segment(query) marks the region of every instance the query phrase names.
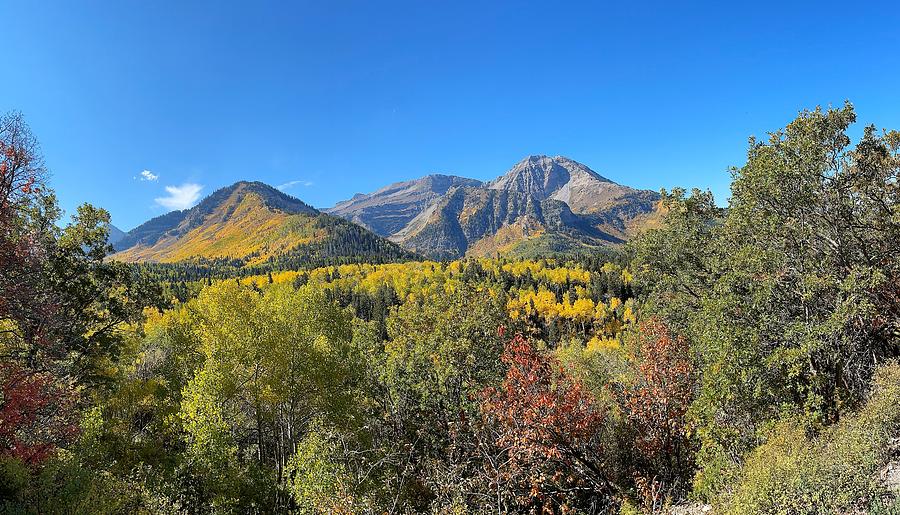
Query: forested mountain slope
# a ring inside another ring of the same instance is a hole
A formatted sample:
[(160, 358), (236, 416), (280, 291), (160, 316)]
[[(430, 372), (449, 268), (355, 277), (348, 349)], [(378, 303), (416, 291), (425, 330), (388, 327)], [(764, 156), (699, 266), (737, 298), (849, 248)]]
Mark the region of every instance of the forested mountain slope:
[(153, 219), (132, 230), (115, 247), (117, 252), (112, 258), (123, 261), (169, 263), (197, 259), (237, 261), (246, 265), (256, 265), (270, 261), (281, 261), (288, 265), (318, 264), (332, 258), (335, 262), (409, 259), (415, 257), (394, 244), (350, 222), (322, 213), (299, 200), (262, 183), (243, 181), (217, 191), (191, 209), (173, 212)]

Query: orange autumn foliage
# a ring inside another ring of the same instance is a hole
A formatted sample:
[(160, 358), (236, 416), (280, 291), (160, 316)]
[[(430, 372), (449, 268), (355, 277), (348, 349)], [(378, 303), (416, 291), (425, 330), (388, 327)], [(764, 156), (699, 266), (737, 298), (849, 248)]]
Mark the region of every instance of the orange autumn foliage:
[(631, 428), (634, 450), (632, 465), (637, 495), (646, 511), (655, 513), (666, 501), (666, 497), (683, 495), (688, 486), (683, 480), (693, 469), (693, 448), (687, 429), (687, 411), (694, 398), (695, 377), (688, 344), (683, 337), (673, 335), (667, 326), (658, 320), (652, 319), (639, 325), (638, 338), (636, 377), (633, 383), (623, 386), (620, 404)]
[(604, 449), (601, 434), (607, 419), (607, 413), (584, 388), (580, 382), (569, 376), (552, 356), (538, 351), (518, 333), (507, 345), (501, 361), (509, 367), (506, 376), (500, 388), (489, 388), (484, 393), (483, 412), (489, 423), (496, 428), (496, 445), (506, 454), (506, 465), (495, 480), (508, 491), (517, 493), (515, 503), (521, 511), (546, 513), (566, 512), (586, 503), (604, 504), (609, 502), (615, 489), (605, 468)]

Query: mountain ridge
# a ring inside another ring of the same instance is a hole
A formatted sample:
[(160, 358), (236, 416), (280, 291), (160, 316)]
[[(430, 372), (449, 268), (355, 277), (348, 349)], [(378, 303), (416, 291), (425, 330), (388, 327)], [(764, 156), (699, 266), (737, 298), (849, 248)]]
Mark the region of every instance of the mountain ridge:
[(562, 156), (533, 155), (522, 159), (497, 178), (486, 182), (454, 175), (432, 174), (416, 179), (392, 183), (369, 193), (361, 193), (321, 211), (269, 185), (255, 181), (241, 181), (213, 192), (192, 208), (160, 215), (134, 228), (114, 243), (114, 259), (143, 262), (175, 262), (194, 259), (229, 259), (253, 266), (293, 255), (292, 264), (311, 259), (318, 261), (357, 259), (416, 259), (420, 255), (441, 259), (502, 254), (530, 257), (551, 253), (587, 252), (602, 247), (620, 244), (658, 218), (659, 193), (620, 185), (578, 162)]
[(126, 233), (110, 222), (108, 225), (108, 230), (107, 243), (110, 245), (114, 245), (118, 242), (125, 237)]
[(453, 175), (437, 174), (429, 174), (421, 178), (393, 183), (367, 194), (358, 193), (348, 200), (339, 202), (334, 206), (325, 210), (325, 212), (337, 215), (368, 228), (377, 234), (386, 237), (399, 231), (432, 202), (455, 187), (481, 185), (481, 181)]
[(118, 251), (111, 258), (123, 261), (168, 263), (201, 259), (220, 259), (237, 261), (245, 265), (259, 265), (274, 261), (289, 261), (297, 265), (308, 263), (363, 261), (378, 261), (416, 258), (413, 254), (353, 223), (321, 212), (300, 200), (261, 182), (241, 181), (217, 190), (190, 209), (168, 213), (150, 220), (130, 231), (114, 248)]
[[(578, 162), (563, 156), (532, 155), (521, 160), (503, 174), (488, 182), (475, 181), (450, 187), (443, 192), (403, 206), (405, 225), (381, 226), (379, 233), (409, 249), (436, 258), (456, 258), (465, 255), (485, 255), (500, 251), (515, 251), (518, 244), (534, 239), (548, 240), (543, 242), (528, 242), (531, 247), (565, 252), (621, 243), (642, 226), (644, 219), (651, 219), (659, 199), (659, 193), (620, 185)], [(392, 191), (392, 187), (420, 183), (432, 176), (393, 184), (370, 194), (357, 194), (352, 198), (338, 203), (330, 212), (369, 227), (375, 225), (369, 217), (398, 208), (384, 192)], [(551, 219), (544, 216), (545, 211), (554, 215)]]
[[(179, 229), (183, 232), (199, 225), (202, 221), (203, 214), (211, 211), (215, 205), (221, 202), (230, 195), (236, 192), (241, 195), (253, 192), (260, 193), (267, 203), (291, 213), (316, 213), (316, 209), (296, 198), (286, 194), (264, 183), (257, 181), (239, 181), (231, 185), (218, 189), (203, 199), (193, 207), (183, 210), (170, 212), (153, 218), (129, 231), (113, 246), (117, 250), (122, 250), (139, 244), (152, 245), (163, 235), (169, 231)], [(181, 227), (184, 222), (188, 223), (185, 227)]]

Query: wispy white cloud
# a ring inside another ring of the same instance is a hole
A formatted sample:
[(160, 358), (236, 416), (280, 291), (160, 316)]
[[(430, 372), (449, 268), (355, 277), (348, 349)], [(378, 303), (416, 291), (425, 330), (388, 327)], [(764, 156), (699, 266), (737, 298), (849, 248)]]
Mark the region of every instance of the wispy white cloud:
[(171, 210), (181, 210), (186, 209), (194, 205), (200, 197), (200, 193), (204, 186), (193, 183), (186, 183), (179, 186), (166, 186), (165, 189), (168, 194), (167, 196), (156, 198), (155, 201), (158, 205)]
[(312, 181), (304, 180), (294, 180), (277, 186), (277, 190), (284, 191), (290, 189), (298, 185), (301, 185), (307, 187), (313, 186), (314, 183)]
[(153, 182), (158, 181), (159, 175), (155, 174), (149, 170), (143, 170), (140, 175), (140, 181), (148, 181)]

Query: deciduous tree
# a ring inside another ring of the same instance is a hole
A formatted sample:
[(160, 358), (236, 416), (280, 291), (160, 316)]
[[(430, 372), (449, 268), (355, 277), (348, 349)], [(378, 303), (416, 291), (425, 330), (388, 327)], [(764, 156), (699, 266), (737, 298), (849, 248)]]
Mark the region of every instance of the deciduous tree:
[(490, 425), (497, 426), (496, 446), (503, 451), (504, 458), (494, 480), (502, 495), (509, 497), (509, 505), (514, 510), (538, 513), (566, 511), (596, 512), (613, 504), (614, 498), (619, 492), (608, 458), (604, 432), (608, 414), (580, 384), (566, 373), (554, 358), (537, 350), (518, 334), (506, 347), (502, 359), (508, 370), (502, 386), (486, 390), (483, 409)]

